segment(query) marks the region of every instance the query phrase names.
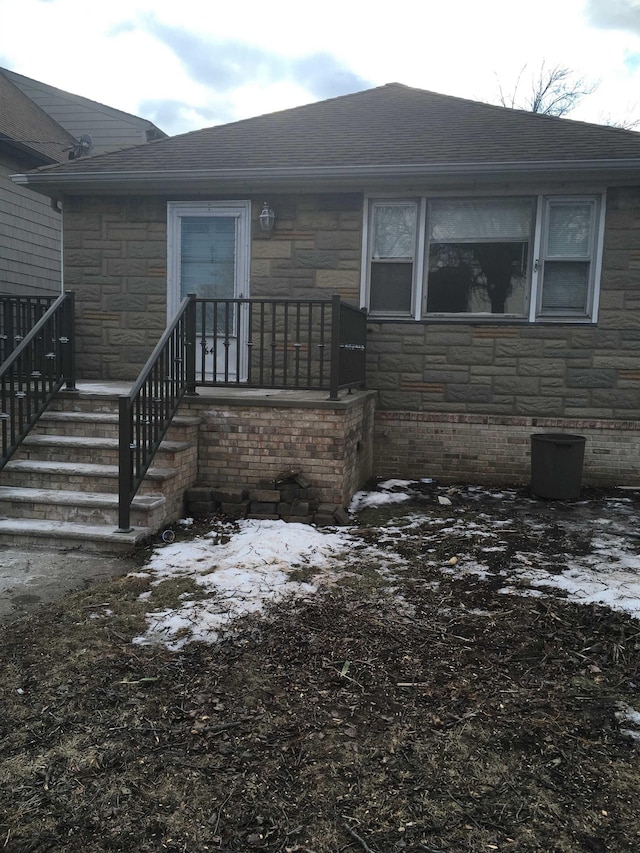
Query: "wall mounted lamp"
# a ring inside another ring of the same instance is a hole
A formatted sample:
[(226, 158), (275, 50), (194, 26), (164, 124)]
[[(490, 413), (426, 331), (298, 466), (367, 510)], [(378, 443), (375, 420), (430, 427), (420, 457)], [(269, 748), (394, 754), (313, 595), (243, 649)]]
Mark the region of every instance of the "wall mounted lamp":
[(259, 221), (261, 229), (266, 232), (270, 232), (273, 230), (275, 222), (275, 215), (273, 210), (265, 200), (261, 213), (259, 216)]

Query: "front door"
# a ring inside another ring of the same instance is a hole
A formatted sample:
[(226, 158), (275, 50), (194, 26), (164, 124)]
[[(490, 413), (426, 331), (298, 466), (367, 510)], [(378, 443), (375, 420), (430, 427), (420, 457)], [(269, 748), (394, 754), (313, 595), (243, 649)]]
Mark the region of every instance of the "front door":
[[(168, 317), (173, 317), (182, 298), (191, 293), (206, 299), (231, 300), (249, 297), (250, 201), (226, 201), (222, 202), (168, 202)], [(220, 381), (242, 381), (246, 376), (247, 361), (246, 332), (246, 311), (236, 303), (208, 305), (204, 316), (200, 311), (198, 317), (198, 341), (200, 346), (196, 354), (198, 374), (204, 366), (205, 379), (216, 379)]]

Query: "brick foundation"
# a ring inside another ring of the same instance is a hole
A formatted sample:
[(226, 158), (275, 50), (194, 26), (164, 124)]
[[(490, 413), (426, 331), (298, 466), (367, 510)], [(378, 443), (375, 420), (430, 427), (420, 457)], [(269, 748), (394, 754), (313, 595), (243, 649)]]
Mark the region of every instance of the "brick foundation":
[(357, 392), (337, 401), (322, 400), (322, 395), (302, 392), (272, 393), (253, 399), (240, 391), (237, 395), (219, 390), (208, 394), (204, 389), (202, 395), (185, 401), (180, 414), (197, 415), (201, 421), (198, 434), (198, 484), (222, 490), (262, 488), (265, 481), (275, 480), (285, 471), (291, 469), (301, 470), (310, 479), (317, 501), (346, 506), (354, 493), (373, 475), (373, 441), (374, 393)]
[(450, 481), (456, 480), (486, 483), (522, 483), (530, 480), (530, 437), (532, 433), (561, 432), (583, 435), (586, 439), (583, 479), (584, 485), (640, 485), (640, 422), (583, 419), (514, 417), (413, 412), (377, 411), (375, 418), (374, 443), (374, 470), (376, 475), (384, 477), (396, 476), (411, 478), (435, 476)]

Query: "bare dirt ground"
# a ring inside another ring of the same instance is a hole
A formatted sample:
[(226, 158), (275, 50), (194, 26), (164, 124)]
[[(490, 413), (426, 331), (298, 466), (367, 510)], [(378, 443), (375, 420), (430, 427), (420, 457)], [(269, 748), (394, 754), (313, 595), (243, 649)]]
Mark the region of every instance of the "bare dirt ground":
[[(383, 853), (485, 851), (622, 853), (640, 850), (640, 757), (637, 743), (622, 733), (616, 714), (620, 702), (639, 708), (640, 621), (598, 606), (571, 604), (558, 592), (542, 598), (503, 593), (499, 567), (516, 552), (539, 550), (565, 558), (590, 547), (589, 534), (568, 537), (547, 506), (544, 526), (511, 525), (488, 576), (443, 577), (437, 565), (480, 546), (453, 526), (440, 526), (434, 554), (432, 523), (453, 513), (471, 522), (476, 515), (510, 510), (465, 502), (464, 495), (455, 507), (429, 505), (429, 534), (390, 539), (384, 547), (406, 558), (408, 567), (391, 581), (354, 550), (350, 577), (310, 598), (273, 605), (264, 617), (246, 616), (219, 644), (191, 643), (176, 653), (157, 645), (133, 646), (130, 639), (144, 631), (148, 577), (125, 577), (79, 592), (0, 631), (0, 850), (21, 853), (40, 851), (189, 851), (309, 853)], [(379, 525), (393, 512), (387, 508), (360, 512), (357, 535), (364, 544), (379, 539)], [(152, 589), (154, 606), (171, 605), (185, 588), (169, 581)], [(604, 496), (592, 494), (588, 511), (596, 516)]]

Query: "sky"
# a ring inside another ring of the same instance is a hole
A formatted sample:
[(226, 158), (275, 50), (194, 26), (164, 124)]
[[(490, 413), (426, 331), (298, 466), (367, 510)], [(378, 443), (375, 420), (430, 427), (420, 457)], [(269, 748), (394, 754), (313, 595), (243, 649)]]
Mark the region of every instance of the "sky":
[(392, 4), (357, 0), (325, 0), (320, 5), (288, 0), (245, 0), (241, 4), (208, 0), (111, 0), (89, 4), (75, 0), (0, 0), (0, 66), (105, 104), (147, 118), (169, 134), (182, 133), (395, 82), (476, 100), (497, 102), (499, 87), (509, 96), (520, 78), (518, 94), (526, 95), (530, 73), (563, 65), (596, 87), (569, 117), (601, 123), (627, 123), (640, 118), (640, 0), (539, 0), (535, 3), (498, 0), (398, 0)]

